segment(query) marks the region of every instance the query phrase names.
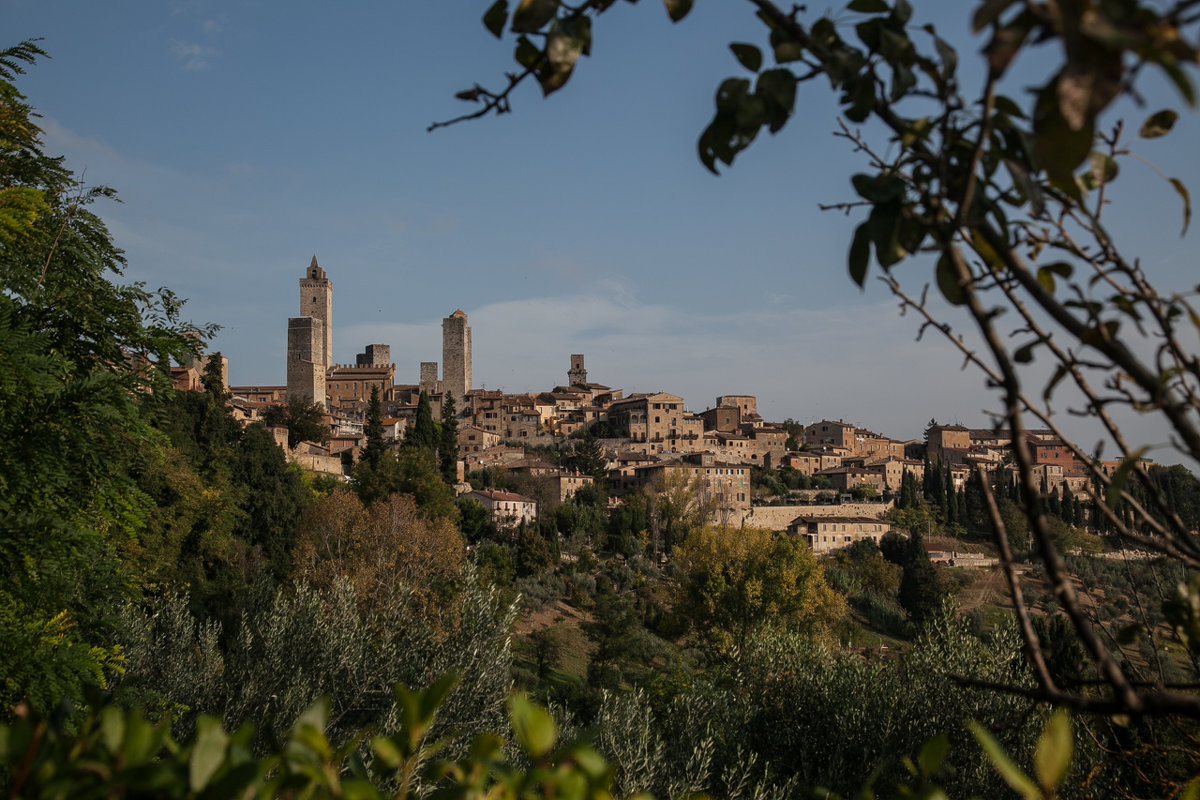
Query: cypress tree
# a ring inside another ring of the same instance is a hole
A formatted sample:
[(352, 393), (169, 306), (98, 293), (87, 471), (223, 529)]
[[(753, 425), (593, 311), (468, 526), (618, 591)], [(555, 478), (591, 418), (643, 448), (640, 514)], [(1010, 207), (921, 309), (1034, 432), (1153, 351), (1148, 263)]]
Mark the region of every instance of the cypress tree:
[(459, 454), (457, 437), (458, 433), (458, 422), (453, 394), (447, 390), (443, 403), (441, 414), (441, 422), (438, 449), (439, 466), (442, 476), (447, 483), (453, 485), (457, 480), (457, 465)]
[(360, 458), (360, 462), (366, 462), (371, 469), (378, 468), (380, 460), (386, 450), (386, 445), (383, 434), (381, 401), (378, 387), (372, 385), (369, 401), (365, 429), (366, 444)]
[(405, 440), (405, 447), (423, 448), (432, 451), (436, 450), (438, 444), (435, 426), (433, 420), (431, 406), (427, 393), (421, 390), (414, 426), (409, 430)]

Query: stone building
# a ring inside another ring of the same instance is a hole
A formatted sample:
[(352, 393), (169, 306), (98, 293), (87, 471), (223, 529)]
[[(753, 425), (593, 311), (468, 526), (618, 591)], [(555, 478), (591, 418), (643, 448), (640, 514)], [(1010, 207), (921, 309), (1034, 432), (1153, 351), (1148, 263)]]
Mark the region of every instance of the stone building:
[(512, 528), (523, 522), (534, 523), (537, 518), (537, 504), (533, 499), (516, 493), (488, 490), (474, 490), (463, 495), (480, 503), (491, 512), (495, 523), (500, 528)]
[(299, 281), (299, 316), (288, 319), (287, 354), (286, 372), (287, 378), (287, 395), (326, 407), (326, 373), (332, 362), (332, 284), (314, 256), (305, 274)]
[(443, 357), (442, 361), (443, 379), (443, 391), (451, 393), (460, 404), (470, 390), (472, 381), (471, 364), (471, 329), (468, 325), (467, 315), (461, 310), (457, 310), (442, 321), (443, 343)]
[(393, 388), (395, 369), (393, 364), (384, 363), (367, 365), (335, 365), (327, 371), (326, 386), (327, 396), (330, 406), (347, 406), (364, 405), (369, 402), (372, 387), (378, 388), (381, 401), (387, 398), (389, 389)]
[(300, 294), (299, 316), (320, 320), (323, 334), (321, 349), (323, 356), (323, 367), (332, 366), (332, 295), (333, 285), (319, 265), (314, 254), (305, 276), (299, 280)]
[[(430, 394), (440, 393), (442, 389), (438, 380), (438, 362), (420, 362), (419, 384), (420, 390)], [(462, 396), (456, 396), (456, 402), (461, 402)]]
[(970, 431), (963, 425), (932, 425), (926, 431), (926, 452), (929, 460), (955, 464), (962, 463), (971, 447)]
[(391, 363), (390, 352), (390, 345), (384, 344), (368, 344), (365, 348), (363, 353), (357, 354), (356, 359), (356, 366), (385, 366)]
[(634, 443), (647, 443), (655, 453), (675, 450), (674, 441), (684, 435), (684, 416), (692, 416), (686, 411), (681, 397), (661, 392), (652, 394), (637, 394), (622, 400), (615, 401), (609, 405), (607, 417), (610, 428), (617, 436), (630, 439)]
[(587, 385), (587, 372), (584, 366), (584, 354), (572, 354), (570, 357), (570, 367), (568, 371), (568, 386)]
[(823, 420), (805, 427), (805, 441), (808, 446), (821, 445), (830, 445), (836, 448), (854, 452), (855, 448), (855, 426), (839, 421)]
[(286, 373), (287, 377), (287, 395), (326, 407), (326, 366), (324, 359), (325, 332), (321, 319), (304, 316), (288, 319), (288, 343)]
[(822, 516), (802, 515), (794, 519), (787, 529), (789, 535), (798, 536), (811, 547), (815, 554), (821, 554), (851, 546), (854, 542), (864, 539), (869, 539), (877, 544), (883, 536), (891, 530), (891, 524), (885, 519), (876, 518), (841, 516)]

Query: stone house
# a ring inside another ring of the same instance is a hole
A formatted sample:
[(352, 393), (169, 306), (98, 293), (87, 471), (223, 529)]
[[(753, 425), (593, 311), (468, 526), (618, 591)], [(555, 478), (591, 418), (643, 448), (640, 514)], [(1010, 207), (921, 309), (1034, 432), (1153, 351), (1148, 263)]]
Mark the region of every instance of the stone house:
[(872, 488), (877, 492), (882, 493), (885, 488), (885, 478), (881, 471), (861, 466), (848, 466), (844, 465), (816, 472), (815, 476), (824, 476), (829, 482), (831, 488), (838, 491), (847, 492), (861, 486), (867, 486)]
[(499, 444), (501, 437), (493, 431), (488, 431), (473, 425), (460, 426), (458, 433), (458, 445), (460, 453), (476, 453)]
[(537, 517), (537, 503), (532, 499), (516, 493), (494, 490), (472, 490), (463, 496), (478, 501), (492, 513), (493, 519), (497, 527), (504, 528), (516, 527), (522, 522), (533, 523)]
[(855, 426), (839, 421), (824, 420), (805, 427), (805, 441), (810, 447), (816, 445), (831, 445), (836, 448), (852, 453), (855, 449)]
[(926, 451), (929, 461), (939, 461), (947, 463), (961, 463), (971, 445), (970, 432), (966, 427), (959, 425), (933, 425), (926, 430)]
[(666, 452), (676, 449), (676, 442), (685, 432), (683, 419), (688, 415), (681, 397), (660, 392), (651, 394), (637, 394), (622, 400), (616, 400), (608, 407), (607, 416), (610, 428), (618, 437), (627, 438), (632, 442), (647, 444), (652, 452)]
[(720, 461), (710, 452), (685, 455), (681, 460), (662, 461), (635, 468), (633, 485), (640, 487), (654, 484), (667, 479), (669, 475), (679, 476), (688, 481), (700, 478), (705, 499), (716, 499), (718, 511), (722, 513), (740, 513), (750, 508), (751, 500), (750, 469), (746, 465)]
[(881, 538), (893, 528), (887, 519), (850, 516), (824, 516), (802, 515), (795, 518), (787, 527), (788, 535), (800, 537), (817, 554), (827, 553), (848, 547), (861, 540), (868, 539), (878, 544)]

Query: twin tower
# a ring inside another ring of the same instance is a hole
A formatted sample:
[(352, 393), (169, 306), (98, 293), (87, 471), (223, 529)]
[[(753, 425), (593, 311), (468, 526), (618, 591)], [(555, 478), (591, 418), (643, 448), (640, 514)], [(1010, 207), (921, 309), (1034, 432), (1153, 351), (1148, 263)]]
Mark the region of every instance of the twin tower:
[[(368, 345), (364, 354), (358, 355), (358, 367), (335, 366), (332, 359), (332, 284), (314, 256), (305, 274), (299, 281), (300, 295), (299, 316), (288, 319), (287, 360), (287, 394), (289, 398), (297, 397), (326, 406), (327, 395), (326, 386), (327, 379), (352, 380), (354, 376), (341, 374), (362, 367), (388, 366), (390, 347), (386, 345)], [(450, 392), (460, 401), (471, 389), (471, 332), (466, 314), (459, 309), (442, 321), (443, 392)], [(426, 383), (428, 363), (422, 363), (422, 386)], [(437, 366), (432, 364), (435, 378)]]

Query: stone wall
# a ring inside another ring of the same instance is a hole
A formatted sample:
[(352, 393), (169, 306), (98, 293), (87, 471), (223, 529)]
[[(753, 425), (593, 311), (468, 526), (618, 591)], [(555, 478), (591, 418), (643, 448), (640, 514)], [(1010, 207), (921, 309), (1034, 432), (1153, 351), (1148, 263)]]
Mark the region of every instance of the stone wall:
[(892, 508), (892, 503), (849, 503), (837, 505), (755, 506), (733, 521), (733, 525), (742, 525), (783, 532), (797, 516), (853, 516), (874, 518), (884, 516)]

